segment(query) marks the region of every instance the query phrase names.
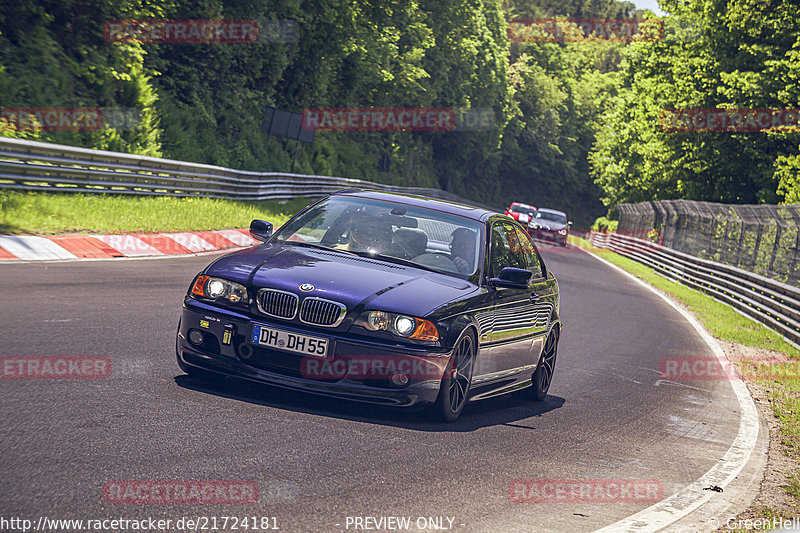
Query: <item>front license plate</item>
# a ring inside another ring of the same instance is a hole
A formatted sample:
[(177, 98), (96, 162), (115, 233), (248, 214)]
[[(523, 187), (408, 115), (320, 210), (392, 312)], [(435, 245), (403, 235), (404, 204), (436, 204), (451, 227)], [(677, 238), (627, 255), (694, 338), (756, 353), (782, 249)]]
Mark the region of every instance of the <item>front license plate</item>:
[(252, 340), (253, 343), (259, 345), (321, 358), (327, 358), (329, 341), (328, 339), (298, 334), (278, 329), (261, 326), (254, 326)]

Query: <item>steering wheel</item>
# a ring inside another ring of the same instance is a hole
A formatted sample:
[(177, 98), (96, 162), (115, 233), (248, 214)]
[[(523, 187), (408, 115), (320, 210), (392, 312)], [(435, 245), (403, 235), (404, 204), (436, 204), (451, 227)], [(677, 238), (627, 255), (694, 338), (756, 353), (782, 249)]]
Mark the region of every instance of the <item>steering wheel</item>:
[(458, 272), (458, 269), (455, 263), (445, 253), (424, 253), (414, 258), (413, 261), (426, 266), (451, 272)]
[(349, 208), (333, 222), (320, 241), (320, 245), (331, 247), (347, 241), (343, 237), (344, 233), (349, 229), (349, 218), (353, 209)]

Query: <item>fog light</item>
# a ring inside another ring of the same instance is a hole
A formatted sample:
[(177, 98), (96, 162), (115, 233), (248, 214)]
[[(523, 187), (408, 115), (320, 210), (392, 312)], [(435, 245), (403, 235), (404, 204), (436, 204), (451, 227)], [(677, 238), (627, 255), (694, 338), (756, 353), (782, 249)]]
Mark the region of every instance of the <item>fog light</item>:
[(391, 383), (396, 386), (406, 386), (409, 381), (408, 375), (401, 373), (393, 373), (390, 379)]
[(200, 331), (195, 329), (191, 329), (188, 336), (190, 342), (195, 345), (201, 345), (204, 340), (204, 334)]
[(246, 344), (241, 344), (239, 347), (239, 355), (244, 359), (248, 359), (252, 356), (253, 352), (250, 346)]

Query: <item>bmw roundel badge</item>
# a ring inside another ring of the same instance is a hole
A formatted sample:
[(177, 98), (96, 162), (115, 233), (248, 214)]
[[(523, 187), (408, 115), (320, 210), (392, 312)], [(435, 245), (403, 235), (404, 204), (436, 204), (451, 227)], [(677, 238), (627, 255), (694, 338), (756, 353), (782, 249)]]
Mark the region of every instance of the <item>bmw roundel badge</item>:
[(314, 289), (314, 285), (313, 285), (309, 283), (304, 283), (299, 286), (299, 290), (306, 292), (312, 291)]

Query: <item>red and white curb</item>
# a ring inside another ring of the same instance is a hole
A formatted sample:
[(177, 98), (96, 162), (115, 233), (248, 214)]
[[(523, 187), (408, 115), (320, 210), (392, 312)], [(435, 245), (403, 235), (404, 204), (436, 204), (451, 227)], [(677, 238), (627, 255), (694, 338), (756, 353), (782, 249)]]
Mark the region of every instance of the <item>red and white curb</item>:
[(143, 234), (94, 235), (26, 236), (0, 235), (0, 260), (21, 260), (25, 261), (153, 256), (176, 255), (215, 251), (228, 248), (250, 246), (260, 242), (250, 237), (248, 228), (211, 231)]

